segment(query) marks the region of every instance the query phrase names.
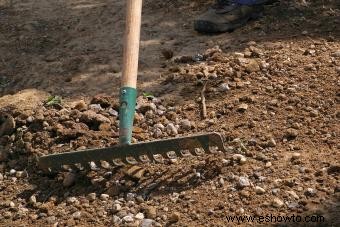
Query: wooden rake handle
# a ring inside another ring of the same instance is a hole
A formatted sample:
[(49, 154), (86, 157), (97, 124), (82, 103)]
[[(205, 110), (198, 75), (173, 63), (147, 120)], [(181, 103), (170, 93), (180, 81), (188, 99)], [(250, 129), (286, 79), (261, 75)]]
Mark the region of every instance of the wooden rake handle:
[(126, 18), (125, 39), (124, 41), (123, 66), (121, 83), (121, 87), (129, 87), (136, 88), (137, 83), (138, 65), (139, 50), (140, 36), (141, 18), (142, 8), (142, 0), (127, 0), (127, 5)]

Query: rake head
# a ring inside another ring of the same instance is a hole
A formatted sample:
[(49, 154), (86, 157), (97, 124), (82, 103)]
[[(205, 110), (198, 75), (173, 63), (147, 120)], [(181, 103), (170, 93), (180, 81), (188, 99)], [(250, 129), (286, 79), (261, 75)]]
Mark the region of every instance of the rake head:
[(93, 168), (101, 166), (105, 168), (112, 165), (119, 166), (127, 164), (131, 164), (133, 165), (152, 161), (161, 162), (165, 159), (174, 159), (178, 157), (183, 157), (193, 155), (197, 156), (202, 155), (205, 153), (213, 153), (218, 150), (226, 153), (226, 149), (223, 143), (222, 136), (218, 133), (207, 133), (205, 134), (194, 135), (148, 142), (143, 142), (130, 145), (120, 145), (112, 147), (69, 152), (44, 156), (39, 158), (38, 165), (42, 170), (49, 171), (56, 171), (62, 169), (80, 169)]

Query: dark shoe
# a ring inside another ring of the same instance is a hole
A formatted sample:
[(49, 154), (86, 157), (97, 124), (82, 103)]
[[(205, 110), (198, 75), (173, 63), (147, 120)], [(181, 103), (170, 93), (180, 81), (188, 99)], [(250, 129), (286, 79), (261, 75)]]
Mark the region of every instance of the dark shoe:
[(206, 12), (197, 18), (194, 22), (194, 29), (199, 32), (204, 33), (219, 33), (224, 32), (231, 31), (242, 26), (248, 22), (249, 20), (258, 18), (261, 14), (264, 9), (263, 4), (255, 5), (243, 5), (232, 3), (228, 1), (224, 0), (220, 0)]

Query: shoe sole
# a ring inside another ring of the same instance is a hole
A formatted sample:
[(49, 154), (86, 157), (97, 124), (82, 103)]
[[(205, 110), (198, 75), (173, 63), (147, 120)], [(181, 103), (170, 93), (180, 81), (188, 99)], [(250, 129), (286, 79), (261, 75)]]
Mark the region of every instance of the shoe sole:
[(232, 24), (219, 24), (213, 23), (209, 21), (198, 20), (194, 22), (194, 28), (197, 32), (204, 33), (216, 33), (231, 32), (240, 27), (241, 27), (247, 23), (248, 21), (258, 19), (261, 15), (261, 13), (255, 13), (250, 16), (244, 19)]

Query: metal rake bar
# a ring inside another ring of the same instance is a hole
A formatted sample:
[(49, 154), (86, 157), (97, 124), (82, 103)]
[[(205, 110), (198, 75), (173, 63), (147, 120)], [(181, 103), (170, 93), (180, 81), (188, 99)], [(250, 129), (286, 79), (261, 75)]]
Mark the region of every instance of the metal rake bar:
[(159, 161), (164, 158), (176, 158), (176, 156), (201, 155), (205, 152), (198, 151), (201, 147), (207, 153), (211, 152), (209, 148), (212, 147), (216, 147), (221, 151), (226, 152), (226, 149), (223, 143), (222, 136), (218, 133), (208, 133), (202, 134), (152, 141), (150, 142), (144, 142), (128, 145), (119, 145), (112, 147), (86, 150), (55, 154), (40, 157), (38, 161), (38, 166), (44, 170), (53, 170), (62, 168), (65, 165), (80, 165), (84, 167), (90, 163), (99, 163), (103, 160), (116, 165), (129, 164), (135, 164), (139, 162), (146, 162), (152, 160)]

